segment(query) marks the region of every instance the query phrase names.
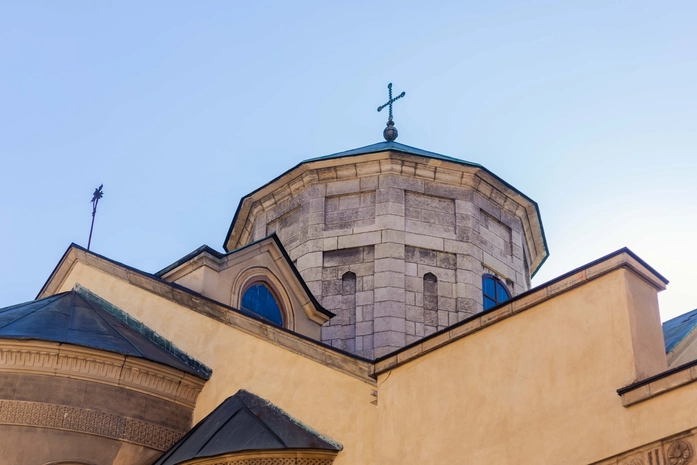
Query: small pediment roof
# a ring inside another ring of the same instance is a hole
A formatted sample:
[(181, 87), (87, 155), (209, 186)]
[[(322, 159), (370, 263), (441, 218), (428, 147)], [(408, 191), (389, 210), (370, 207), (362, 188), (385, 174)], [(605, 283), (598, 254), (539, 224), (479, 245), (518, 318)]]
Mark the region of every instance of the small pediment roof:
[(300, 422), (267, 400), (245, 390), (241, 390), (220, 404), (214, 411), (192, 428), (193, 429), (164, 454), (154, 465), (174, 465), (198, 458), (210, 457), (248, 451), (314, 450), (337, 452), (343, 449), (341, 445)]
[(210, 378), (210, 370), (195, 360), (187, 362), (164, 347), (174, 345), (159, 336), (158, 343), (151, 339), (146, 334), (156, 334), (141, 323), (131, 319), (131, 324), (127, 323), (127, 318), (119, 318), (107, 309), (110, 304), (102, 299), (98, 300), (90, 297), (86, 293), (73, 290), (37, 300), (0, 309), (0, 339), (38, 340), (72, 344), (145, 359), (175, 368), (203, 379)]

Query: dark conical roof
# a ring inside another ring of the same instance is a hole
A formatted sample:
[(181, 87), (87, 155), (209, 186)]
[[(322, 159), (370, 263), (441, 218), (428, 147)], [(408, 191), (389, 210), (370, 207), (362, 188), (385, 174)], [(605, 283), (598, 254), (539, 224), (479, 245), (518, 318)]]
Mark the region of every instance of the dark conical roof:
[(75, 291), (70, 291), (38, 300), (0, 309), (0, 339), (27, 339), (49, 341), (78, 345), (145, 359), (166, 365), (207, 380), (209, 374), (196, 369), (111, 313), (99, 302)]
[(245, 390), (241, 390), (220, 404), (214, 411), (201, 421), (186, 435), (166, 452), (152, 465), (175, 465), (196, 458), (212, 457), (231, 453), (255, 450), (311, 449), (337, 452), (343, 449), (341, 445), (321, 435), (293, 418), (267, 400), (261, 398)]

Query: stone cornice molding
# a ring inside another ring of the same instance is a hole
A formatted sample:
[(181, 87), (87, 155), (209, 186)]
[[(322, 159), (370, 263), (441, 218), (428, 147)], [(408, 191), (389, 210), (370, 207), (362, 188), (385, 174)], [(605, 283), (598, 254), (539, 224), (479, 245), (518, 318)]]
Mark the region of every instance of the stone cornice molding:
[(469, 188), (521, 220), (525, 234), (526, 247), (530, 256), (530, 268), (533, 276), (549, 254), (537, 204), (479, 165), (459, 163), (391, 150), (354, 156), (303, 162), (257, 190), (242, 198), (225, 244), (226, 250), (232, 250), (249, 242), (256, 217), (313, 185), (324, 182), (345, 180), (362, 177), (391, 174), (412, 177), (447, 185)]
[(11, 373), (26, 373), (73, 378), (121, 387), (161, 398), (193, 409), (205, 381), (196, 377), (172, 368), (143, 359), (103, 351), (84, 347), (45, 341), (0, 339), (0, 372)]
[(38, 402), (6, 400), (0, 400), (0, 424), (34, 427), (41, 427), (90, 434), (133, 443), (161, 451), (165, 451), (175, 443), (185, 433), (136, 419), (85, 408)]
[(695, 463), (695, 455), (697, 444), (697, 429), (691, 429), (633, 449), (603, 460), (596, 462), (590, 465), (686, 465)]
[(282, 450), (278, 451), (260, 451), (244, 452), (221, 455), (213, 457), (193, 459), (182, 463), (179, 465), (331, 465), (337, 454), (336, 452), (305, 450)]

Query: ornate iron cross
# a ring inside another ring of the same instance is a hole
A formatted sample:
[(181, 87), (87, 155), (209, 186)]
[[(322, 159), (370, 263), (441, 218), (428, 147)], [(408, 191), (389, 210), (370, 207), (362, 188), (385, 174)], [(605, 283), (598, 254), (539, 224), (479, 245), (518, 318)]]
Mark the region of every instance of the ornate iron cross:
[(90, 248), (92, 235), (94, 224), (95, 217), (99, 200), (103, 197), (103, 193), (102, 188), (103, 188), (103, 184), (95, 189), (91, 202), (93, 207), (92, 214), (92, 220), (89, 237), (87, 249), (89, 252)]
[(386, 129), (384, 129), (383, 134), (384, 138), (388, 141), (393, 141), (397, 138), (398, 134), (397, 130), (394, 126), (392, 108), (393, 103), (407, 94), (403, 92), (393, 99), (392, 94), (392, 83), (388, 83), (388, 87), (389, 99), (387, 103), (378, 107), (377, 110), (379, 112), (386, 107), (389, 107), (389, 116)]

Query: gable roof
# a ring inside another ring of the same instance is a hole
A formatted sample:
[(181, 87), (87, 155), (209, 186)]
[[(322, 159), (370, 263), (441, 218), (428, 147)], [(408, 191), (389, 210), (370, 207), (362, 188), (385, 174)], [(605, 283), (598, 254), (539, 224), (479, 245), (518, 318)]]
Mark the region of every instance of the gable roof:
[(663, 323), (663, 329), (666, 353), (670, 352), (686, 337), (697, 327), (697, 309), (691, 311), (669, 320)]
[[(265, 241), (272, 241), (280, 251), (287, 265), (290, 269), (303, 290), (314, 307), (321, 313), (330, 318), (337, 316), (322, 306), (310, 290), (282, 244), (276, 233), (272, 234), (226, 253), (220, 253), (205, 244), (154, 274), (155, 277), (162, 278), (169, 273), (177, 268), (202, 254), (207, 253), (219, 260), (254, 246)], [(243, 308), (239, 310), (247, 313)]]
[(186, 360), (176, 355), (174, 351), (166, 350), (163, 346), (174, 346), (159, 336), (160, 344), (145, 335), (154, 332), (140, 323), (140, 328), (136, 328), (123, 319), (116, 316), (109, 303), (105, 301), (100, 302), (84, 293), (73, 290), (37, 300), (0, 309), (0, 339), (11, 339), (40, 340), (72, 344), (140, 358), (166, 365), (206, 380), (211, 376), (211, 370), (193, 359)]
[(239, 390), (236, 394), (228, 398), (196, 425), (179, 441), (161, 456), (153, 465), (175, 465), (197, 458), (211, 457), (240, 452), (266, 450), (319, 450), (338, 453), (342, 448), (340, 444), (322, 435), (292, 417), (272, 403), (245, 390)]
[(529, 197), (480, 164), (475, 163), (406, 145), (400, 143), (386, 141), (324, 156), (307, 159), (297, 164), (263, 185), (241, 198), (230, 225), (222, 247), (227, 250), (234, 232), (236, 223), (242, 211), (244, 202), (262, 190), (280, 180), (292, 172), (304, 165), (330, 160), (370, 154), (389, 151), (429, 158), (448, 162), (480, 170), (490, 176), (527, 201), (534, 208), (541, 238), (543, 251), (543, 255), (539, 263), (531, 264), (533, 278), (549, 256), (549, 250), (538, 204)]

